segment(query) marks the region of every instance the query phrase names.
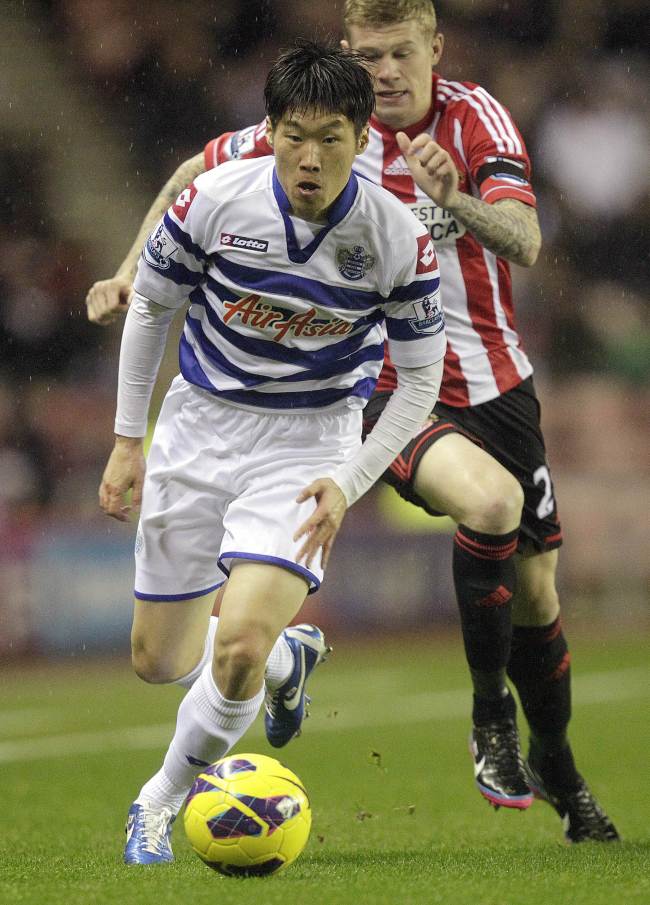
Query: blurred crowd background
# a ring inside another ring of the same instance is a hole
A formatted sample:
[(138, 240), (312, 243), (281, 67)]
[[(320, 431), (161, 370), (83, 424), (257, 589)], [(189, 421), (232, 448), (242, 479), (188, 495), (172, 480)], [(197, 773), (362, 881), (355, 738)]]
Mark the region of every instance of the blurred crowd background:
[[(130, 0), (6, 0), (1, 4), (0, 223), (0, 653), (8, 655), (96, 648), (126, 651), (131, 605), (133, 527), (111, 524), (98, 512), (96, 490), (111, 443), (120, 326), (101, 328), (87, 323), (84, 300), (92, 281), (113, 275), (154, 195), (182, 160), (199, 152), (210, 137), (261, 120), (263, 76), (278, 50), (294, 36), (340, 37), (340, 3), (305, 0), (159, 0), (154, 4), (135, 4)], [(566, 537), (560, 576), (566, 611), (630, 628), (647, 616), (648, 566), (650, 349), (648, 224), (650, 220), (649, 118), (648, 111), (650, 8), (645, 0), (441, 0), (436, 5), (446, 41), (440, 72), (447, 77), (479, 82), (511, 109), (531, 152), (545, 245), (534, 269), (514, 271), (519, 328), (535, 365), (549, 452)], [(321, 621), (352, 630), (360, 626), (411, 627), (455, 619), (446, 521), (418, 519), (379, 489), (351, 511), (324, 589), (310, 605)], [(156, 401), (175, 372), (175, 349), (170, 341)]]

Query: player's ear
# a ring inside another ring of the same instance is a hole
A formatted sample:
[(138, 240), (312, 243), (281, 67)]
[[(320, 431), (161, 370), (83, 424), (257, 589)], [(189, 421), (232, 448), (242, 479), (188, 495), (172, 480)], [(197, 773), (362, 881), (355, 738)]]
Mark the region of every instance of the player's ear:
[(357, 147), (356, 154), (360, 154), (364, 152), (368, 146), (369, 140), (369, 124), (366, 124), (363, 128), (357, 140)]
[(269, 118), (270, 117), (266, 117), (266, 131), (265, 135), (267, 142), (269, 146), (273, 147), (273, 130), (271, 122)]
[(444, 36), (441, 32), (436, 32), (433, 37), (432, 42), (432, 66), (436, 67), (441, 58), (444, 47)]
[(341, 48), (347, 52), (351, 50), (349, 42), (345, 39), (341, 39), (340, 44)]

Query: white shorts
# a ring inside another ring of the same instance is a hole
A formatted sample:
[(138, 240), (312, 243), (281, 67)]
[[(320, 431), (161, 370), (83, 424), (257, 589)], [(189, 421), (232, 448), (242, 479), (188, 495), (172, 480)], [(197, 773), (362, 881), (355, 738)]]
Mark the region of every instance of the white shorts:
[(304, 539), (294, 543), (293, 534), (315, 509), (314, 499), (299, 504), (294, 500), (302, 488), (318, 477), (325, 477), (356, 453), (361, 443), (361, 410), (342, 409), (314, 414), (283, 414), (249, 411), (229, 405), (177, 376), (167, 393), (157, 422), (148, 458), (141, 513), (135, 545), (135, 596), (139, 599), (169, 601), (195, 598), (218, 588), (229, 574), (233, 559), (255, 560), (284, 567), (306, 578), (311, 592), (319, 588), (323, 575), (319, 556), (309, 569), (295, 561)]

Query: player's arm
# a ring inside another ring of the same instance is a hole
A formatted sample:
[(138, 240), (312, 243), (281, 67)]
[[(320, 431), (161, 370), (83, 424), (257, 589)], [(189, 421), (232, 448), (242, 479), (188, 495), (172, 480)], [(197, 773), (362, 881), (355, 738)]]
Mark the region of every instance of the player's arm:
[(86, 301), (88, 320), (103, 325), (110, 323), (121, 313), (126, 313), (131, 299), (133, 282), (137, 269), (141, 250), (154, 226), (183, 190), (187, 186), (206, 169), (204, 153), (203, 152), (183, 162), (165, 184), (146, 214), (135, 239), (124, 260), (112, 278), (95, 282), (87, 294)]
[(397, 133), (397, 140), (416, 183), (436, 204), (452, 213), (455, 218), (466, 227), (481, 244), (495, 254), (513, 263), (528, 267), (535, 263), (541, 247), (541, 234), (535, 209), (524, 202), (511, 198), (502, 199), (492, 204), (459, 191), (459, 182), (457, 169), (449, 153), (424, 133), (411, 140), (403, 133)]
[(466, 227), (483, 246), (498, 256), (518, 265), (529, 267), (535, 264), (541, 247), (541, 234), (537, 214), (534, 208), (516, 199), (503, 199), (492, 204), (458, 191), (457, 197), (447, 208), (454, 217)]
[[(140, 506), (145, 470), (143, 441), (146, 434), (149, 403), (164, 351), (169, 327), (176, 310), (163, 307), (136, 293), (127, 313), (121, 344), (118, 383), (117, 410), (115, 424), (115, 444), (103, 474), (99, 490), (100, 506), (106, 514), (122, 521), (127, 521), (130, 510)], [(124, 495), (132, 489), (132, 506), (124, 506)]]
[[(207, 256), (203, 250), (206, 217), (212, 209), (192, 183), (183, 204), (174, 204), (154, 228), (139, 259), (132, 302), (127, 313), (121, 341), (115, 426), (115, 444), (103, 475), (99, 490), (100, 505), (106, 514), (126, 522), (131, 508), (137, 508), (140, 503), (145, 471), (143, 441), (147, 431), (149, 405), (165, 347), (170, 324), (174, 316), (204, 277)], [(132, 488), (132, 506), (125, 505), (124, 496)]]

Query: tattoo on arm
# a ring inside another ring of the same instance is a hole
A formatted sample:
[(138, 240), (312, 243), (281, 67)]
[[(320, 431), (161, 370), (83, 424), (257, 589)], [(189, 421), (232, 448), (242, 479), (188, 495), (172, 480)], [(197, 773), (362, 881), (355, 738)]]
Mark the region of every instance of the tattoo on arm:
[(205, 170), (203, 152), (187, 160), (180, 165), (164, 186), (152, 204), (143, 221), (133, 244), (119, 268), (116, 275), (127, 278), (130, 282), (134, 280), (141, 250), (153, 227), (174, 202), (183, 189)]
[(467, 228), (480, 243), (495, 254), (511, 262), (525, 266), (532, 266), (535, 262), (541, 246), (541, 234), (535, 209), (515, 199), (505, 199), (492, 205), (461, 192), (459, 202), (448, 210)]

